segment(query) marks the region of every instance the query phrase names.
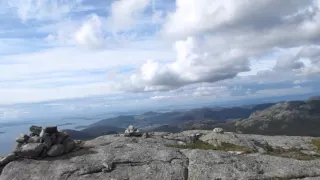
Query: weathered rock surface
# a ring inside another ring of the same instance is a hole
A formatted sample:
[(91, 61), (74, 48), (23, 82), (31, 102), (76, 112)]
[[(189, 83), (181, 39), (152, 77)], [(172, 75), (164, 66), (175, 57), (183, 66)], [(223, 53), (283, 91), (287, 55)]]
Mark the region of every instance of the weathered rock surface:
[(48, 150), (47, 155), (53, 157), (62, 155), (64, 152), (64, 146), (60, 144), (55, 144), (57, 145), (54, 145)]
[(24, 145), (19, 149), (15, 151), (18, 156), (30, 158), (35, 158), (39, 157), (39, 156), (44, 148), (45, 148), (45, 145), (41, 143), (29, 143)]
[(226, 180), (257, 180), (261, 179), (266, 180), (270, 180), (278, 178), (297, 179), (319, 179), (320, 175), (320, 159), (308, 160), (299, 160), (258, 153), (243, 154), (238, 152), (211, 150), (189, 149), (180, 149), (167, 146), (171, 144), (187, 143), (190, 136), (197, 135), (199, 139), (208, 142), (213, 139), (223, 142), (234, 143), (248, 147), (255, 148), (259, 145), (260, 148), (271, 148), (267, 146), (260, 145), (266, 143), (272, 147), (283, 148), (289, 148), (296, 147), (306, 151), (311, 150), (316, 151), (316, 147), (311, 144), (312, 137), (267, 136), (235, 134), (227, 132), (223, 134), (215, 133), (211, 131), (186, 131), (178, 134), (162, 133), (150, 133), (150, 138), (134, 137), (126, 137), (118, 135), (112, 135), (102, 136), (90, 141), (87, 141), (82, 144), (82, 149), (57, 157), (47, 157), (41, 160), (26, 159), (22, 159), (11, 162), (3, 169), (0, 180), (18, 180), (23, 179), (34, 180), (38, 179), (55, 180), (98, 180), (103, 179), (112, 180), (164, 180), (168, 179), (177, 180), (211, 180), (215, 179)]

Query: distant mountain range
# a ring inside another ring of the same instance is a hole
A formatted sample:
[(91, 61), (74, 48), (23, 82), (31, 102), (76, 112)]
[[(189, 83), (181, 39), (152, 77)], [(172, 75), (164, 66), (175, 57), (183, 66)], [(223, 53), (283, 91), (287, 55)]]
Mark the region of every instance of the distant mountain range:
[(250, 117), (245, 119), (237, 120), (218, 125), (229, 131), (233, 131), (238, 132), (254, 134), (277, 135), (307, 136), (320, 136), (320, 100), (310, 99), (306, 101), (297, 101), (281, 102), (264, 110), (252, 113)]
[(79, 131), (77, 130), (72, 130), (70, 129), (62, 130), (68, 133), (72, 138), (80, 140), (87, 140), (95, 138), (103, 135), (116, 134), (119, 132), (122, 132), (126, 129), (122, 128), (114, 127), (110, 126), (102, 125), (101, 126), (89, 127)]
[(226, 108), (219, 107), (215, 108), (202, 108), (180, 111), (176, 111), (161, 113), (152, 111), (137, 115), (126, 115), (105, 119), (92, 124), (80, 131), (70, 130), (66, 130), (74, 139), (89, 139), (103, 135), (123, 132), (125, 128), (131, 125), (138, 127), (141, 131), (166, 132), (178, 132), (191, 129), (212, 129), (216, 127), (221, 127), (229, 131), (244, 133), (275, 135), (288, 135), (311, 136), (320, 136), (320, 96), (314, 96), (305, 101), (291, 101), (275, 103), (267, 103)]

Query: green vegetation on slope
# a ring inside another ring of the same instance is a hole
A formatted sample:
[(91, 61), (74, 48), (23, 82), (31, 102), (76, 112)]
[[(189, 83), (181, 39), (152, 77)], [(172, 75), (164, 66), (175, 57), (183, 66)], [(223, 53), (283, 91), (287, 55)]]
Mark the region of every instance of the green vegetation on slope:
[(317, 152), (320, 153), (320, 139), (313, 139), (311, 143), (317, 148)]

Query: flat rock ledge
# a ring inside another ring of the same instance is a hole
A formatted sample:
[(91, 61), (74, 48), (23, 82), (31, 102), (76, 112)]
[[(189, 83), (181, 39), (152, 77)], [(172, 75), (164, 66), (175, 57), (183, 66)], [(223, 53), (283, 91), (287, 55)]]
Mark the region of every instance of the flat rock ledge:
[[(8, 163), (4, 168), (0, 177), (0, 180), (36, 180), (40, 179), (51, 180), (170, 180), (272, 180), (303, 179), (307, 180), (320, 179), (320, 160), (315, 156), (309, 160), (299, 160), (296, 158), (278, 156), (268, 152), (275, 148), (284, 152), (294, 149), (298, 149), (302, 151), (311, 151), (318, 152), (317, 146), (311, 143), (318, 138), (306, 137), (272, 136), (245, 135), (226, 132), (202, 131), (187, 131), (175, 134), (162, 132), (149, 133), (146, 135), (137, 137), (136, 134), (129, 136), (127, 131), (126, 135), (112, 135), (102, 136), (92, 140), (83, 142), (81, 149), (60, 156), (52, 157), (45, 157), (39, 160), (22, 158)], [(245, 147), (253, 150), (249, 153), (238, 153), (242, 150), (225, 150), (221, 148), (225, 143), (233, 144), (233, 147)], [(211, 149), (205, 150), (197, 147), (191, 148), (187, 145), (200, 143), (204, 143), (208, 147), (216, 147), (220, 150)]]

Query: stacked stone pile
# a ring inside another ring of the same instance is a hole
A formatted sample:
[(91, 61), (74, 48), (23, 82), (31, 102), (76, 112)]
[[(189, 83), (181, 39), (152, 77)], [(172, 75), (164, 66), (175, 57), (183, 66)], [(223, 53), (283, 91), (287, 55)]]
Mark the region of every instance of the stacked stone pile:
[(131, 125), (125, 130), (125, 131), (123, 135), (123, 136), (128, 137), (137, 137), (148, 138), (150, 137), (149, 133), (145, 132), (144, 133), (140, 132), (137, 128)]
[(75, 141), (71, 139), (67, 133), (60, 131), (58, 131), (57, 126), (47, 127), (43, 128), (39, 126), (30, 126), (30, 135), (22, 133), (16, 140), (17, 144), (13, 152), (8, 155), (0, 160), (0, 167), (4, 166), (10, 162), (15, 160), (19, 158), (23, 158), (36, 159), (47, 157), (54, 157), (58, 156), (74, 151), (78, 150), (80, 147), (80, 141)]

